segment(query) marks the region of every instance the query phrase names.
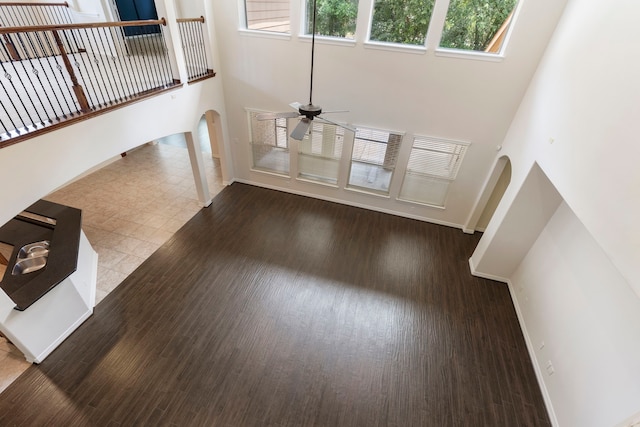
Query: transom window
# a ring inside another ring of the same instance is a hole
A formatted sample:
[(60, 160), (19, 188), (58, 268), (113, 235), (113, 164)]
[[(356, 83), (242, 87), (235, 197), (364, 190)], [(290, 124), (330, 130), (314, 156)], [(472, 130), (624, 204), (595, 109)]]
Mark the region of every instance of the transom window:
[(494, 53), (500, 52), (511, 22), (514, 10), (517, 4), (517, 0), (451, 0), (442, 33), (440, 47)]
[(245, 21), (246, 29), (282, 33), (290, 33), (290, 0), (245, 0)]
[(416, 45), (424, 45), (427, 32), (435, 0), (375, 0), (373, 15), (371, 23), (369, 40), (390, 43)]
[[(316, 0), (317, 4), (316, 29), (316, 35), (354, 39), (356, 27), (356, 21), (358, 9), (358, 0)], [(306, 0), (306, 5), (305, 34), (311, 35), (313, 31), (313, 0)]]
[(348, 184), (349, 187), (370, 190), (377, 193), (388, 194), (403, 135), (387, 131), (362, 128), (358, 127), (356, 132), (351, 159), (351, 165)]
[(468, 145), (464, 142), (444, 140), (434, 138), (415, 136), (413, 145), (399, 197), (402, 200), (416, 202), (440, 207), (444, 207), (449, 185), (456, 177)]

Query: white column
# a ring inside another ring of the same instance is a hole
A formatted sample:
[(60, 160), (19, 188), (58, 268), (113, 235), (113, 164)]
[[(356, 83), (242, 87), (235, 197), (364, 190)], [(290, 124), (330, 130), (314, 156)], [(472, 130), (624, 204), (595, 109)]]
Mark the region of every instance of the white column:
[(204, 207), (207, 207), (211, 204), (212, 200), (208, 187), (201, 149), (197, 138), (194, 138), (192, 132), (185, 132), (184, 135), (188, 150), (196, 187), (198, 198)]

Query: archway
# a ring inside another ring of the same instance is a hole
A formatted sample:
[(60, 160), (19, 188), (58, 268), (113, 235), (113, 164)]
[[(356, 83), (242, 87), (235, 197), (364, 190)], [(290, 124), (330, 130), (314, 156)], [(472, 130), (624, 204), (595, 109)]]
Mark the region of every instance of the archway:
[(207, 110), (201, 117), (198, 126), (198, 138), (200, 141), (201, 149), (205, 152), (209, 153), (214, 160), (214, 162), (220, 169), (222, 178), (224, 183), (229, 183), (229, 178), (227, 164), (224, 135), (222, 119), (219, 113), (214, 110)]
[(492, 172), (486, 182), (482, 193), (477, 202), (464, 230), (465, 232), (484, 231), (488, 225), (511, 180), (511, 160), (506, 156), (502, 156), (496, 162)]

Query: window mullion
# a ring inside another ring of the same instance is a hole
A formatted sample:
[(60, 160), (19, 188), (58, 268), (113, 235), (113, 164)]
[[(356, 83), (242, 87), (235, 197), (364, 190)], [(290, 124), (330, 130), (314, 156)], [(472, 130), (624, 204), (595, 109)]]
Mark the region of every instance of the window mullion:
[(450, 0), (435, 0), (434, 8), (428, 30), (425, 45), (428, 50), (434, 50), (439, 47), (446, 18), (449, 6)]

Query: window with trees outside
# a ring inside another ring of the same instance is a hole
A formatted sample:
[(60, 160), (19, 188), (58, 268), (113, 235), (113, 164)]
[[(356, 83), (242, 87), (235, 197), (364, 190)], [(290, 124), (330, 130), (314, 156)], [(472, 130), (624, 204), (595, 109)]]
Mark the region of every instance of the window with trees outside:
[[(358, 0), (316, 0), (316, 35), (341, 38), (354, 39), (356, 27), (356, 21), (358, 9)], [(313, 8), (314, 0), (306, 0), (306, 9), (305, 34), (311, 35), (313, 31)]]
[(416, 45), (424, 45), (427, 32), (435, 0), (375, 0), (369, 40), (390, 43)]
[(255, 111), (249, 111), (251, 151), (252, 151), (253, 167), (255, 169), (286, 175), (289, 175), (290, 166), (288, 142), (287, 121), (283, 118), (271, 120), (257, 120), (256, 116), (260, 113)]
[(440, 47), (446, 48), (495, 53), (500, 52), (512, 18), (513, 13), (517, 4), (517, 0), (451, 0), (442, 33)]
[(402, 200), (420, 203), (444, 208), (449, 185), (456, 177), (469, 143), (416, 136), (414, 140), (408, 164), (399, 197)]
[(337, 185), (338, 174), (344, 139), (344, 128), (330, 124), (313, 121), (310, 130), (298, 145), (298, 162), (299, 178)]
[(255, 30), (282, 33), (290, 33), (290, 0), (245, 0), (245, 9), (246, 29)]
[(382, 194), (388, 194), (403, 135), (387, 131), (362, 128), (357, 127), (351, 159), (348, 187), (367, 190)]

